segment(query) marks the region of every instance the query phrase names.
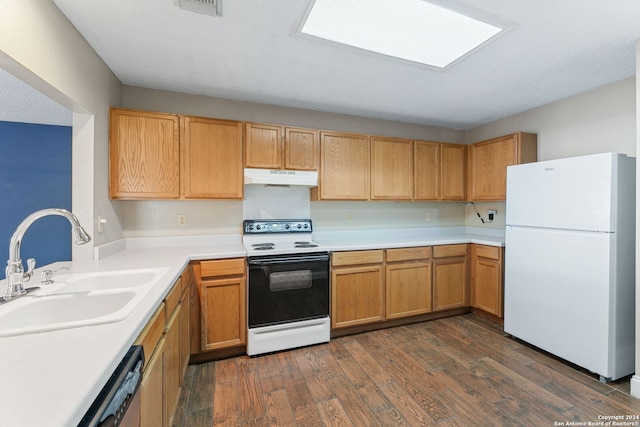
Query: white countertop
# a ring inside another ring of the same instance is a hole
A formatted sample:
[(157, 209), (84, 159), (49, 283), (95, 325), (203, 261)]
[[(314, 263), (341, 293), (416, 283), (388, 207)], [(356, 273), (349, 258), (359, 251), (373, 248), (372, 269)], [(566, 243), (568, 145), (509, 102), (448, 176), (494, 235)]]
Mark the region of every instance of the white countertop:
[(332, 251), (342, 251), (393, 248), (470, 243), (498, 246), (504, 246), (504, 230), (472, 228), (468, 227), (442, 227), (440, 228), (408, 229), (399, 229), (377, 230), (373, 232), (369, 230), (318, 232), (314, 232), (314, 241), (330, 247)]
[[(2, 426), (29, 426), (33, 425), (64, 426), (76, 425), (80, 420), (186, 265), (192, 260), (244, 257), (246, 254), (239, 235), (222, 236), (126, 239), (125, 243), (109, 244), (107, 249), (95, 251), (102, 258), (95, 261), (79, 261), (56, 263), (45, 267), (55, 269), (64, 265), (71, 269), (65, 274), (145, 268), (168, 267), (167, 272), (130, 316), (119, 322), (94, 326), (0, 338), (0, 360), (3, 367), (0, 383), (0, 417)], [(445, 229), (387, 230), (371, 239), (371, 231), (314, 233), (314, 238), (335, 251), (462, 243), (477, 243), (498, 246), (504, 246), (503, 233), (471, 230), (460, 227), (449, 227)], [(38, 269), (32, 283), (37, 285)], [(0, 281), (0, 289), (4, 290), (5, 281)]]

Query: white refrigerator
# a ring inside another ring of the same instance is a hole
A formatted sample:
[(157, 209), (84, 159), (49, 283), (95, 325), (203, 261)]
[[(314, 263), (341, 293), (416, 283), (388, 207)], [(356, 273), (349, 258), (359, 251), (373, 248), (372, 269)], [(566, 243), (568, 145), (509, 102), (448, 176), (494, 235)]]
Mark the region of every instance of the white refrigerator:
[(635, 159), (614, 152), (525, 164), (508, 167), (507, 174), (504, 320), (504, 332), (599, 375), (601, 381), (614, 380), (634, 372), (635, 337)]

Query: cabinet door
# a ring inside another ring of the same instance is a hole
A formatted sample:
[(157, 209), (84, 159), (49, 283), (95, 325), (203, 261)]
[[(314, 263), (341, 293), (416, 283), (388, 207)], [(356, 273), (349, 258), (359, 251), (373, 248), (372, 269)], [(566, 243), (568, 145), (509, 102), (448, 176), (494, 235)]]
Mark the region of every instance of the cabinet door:
[(470, 200), (505, 200), (506, 196), (506, 168), (510, 165), (516, 164), (516, 142), (514, 134), (507, 136), (471, 145), (470, 148)]
[(431, 298), (432, 292), (432, 266), (431, 262), (411, 262), (407, 263), (399, 263), (387, 264), (385, 277), (386, 281), (386, 318), (389, 319), (406, 317), (431, 312), (432, 302)]
[(369, 196), (369, 169), (370, 163), (369, 148), (369, 137), (364, 135), (323, 132), (321, 134), (319, 188), (321, 200), (367, 200)]
[(164, 406), (164, 354), (165, 338), (163, 337), (159, 342), (153, 353), (146, 362), (144, 369), (143, 376), (140, 388), (141, 398), (141, 414), (140, 423), (141, 427), (159, 427), (166, 425)]
[(469, 305), (469, 297), (467, 277), (467, 264), (466, 257), (455, 257), (451, 258), (443, 258), (434, 260), (433, 289), (433, 310), (436, 311), (470, 306)]
[(472, 263), (472, 306), (502, 318), (503, 312), (503, 293), (502, 286), (503, 280), (501, 248), (477, 245), (472, 245), (471, 255)]
[(184, 198), (209, 198), (242, 199), (244, 183), (243, 178), (242, 126), (241, 122), (190, 117), (183, 117), (183, 152)]
[(253, 168), (280, 169), (283, 167), (282, 158), (282, 127), (277, 126), (253, 123), (246, 123), (245, 140), (245, 167)]
[(319, 161), (319, 140), (318, 131), (309, 129), (285, 128), (284, 169), (297, 170), (317, 170)]
[(180, 317), (181, 305), (179, 304), (175, 309), (167, 323), (165, 339), (165, 375), (164, 380), (165, 400), (164, 404), (165, 416), (164, 416), (168, 426), (172, 424), (174, 411), (178, 400), (182, 373), (181, 369), (180, 350)]
[(440, 169), (441, 173), (441, 200), (448, 201), (462, 201), (466, 199), (466, 146), (457, 144), (441, 144), (441, 151)]
[(413, 141), (408, 140), (385, 138), (374, 138), (371, 139), (371, 199), (386, 200), (411, 200), (413, 196)]
[(111, 109), (110, 116), (110, 197), (126, 199), (158, 198), (178, 198), (180, 194), (180, 159), (179, 120), (177, 115), (128, 110)]
[(384, 287), (382, 266), (378, 265), (371, 266), (347, 267), (334, 268), (332, 272), (331, 295), (332, 300), (331, 323), (333, 328), (354, 326), (384, 320)]
[(414, 196), (415, 200), (439, 200), (441, 191), (440, 176), (440, 153), (442, 144), (434, 142), (420, 141), (414, 141)]
[(202, 312), (202, 350), (211, 350), (241, 345), (246, 343), (246, 311), (245, 282), (244, 277), (232, 277), (230, 278), (204, 280), (200, 283), (202, 296), (201, 306)]
[(190, 288), (184, 288), (182, 298), (180, 316), (179, 320), (180, 324), (180, 341), (179, 345), (180, 349), (179, 353), (180, 365), (180, 386), (182, 384), (186, 370), (190, 357)]
[(537, 161), (537, 134), (519, 132), (517, 133), (477, 143), (469, 146), (469, 198), (473, 201), (500, 201), (506, 199), (506, 167), (513, 165)]

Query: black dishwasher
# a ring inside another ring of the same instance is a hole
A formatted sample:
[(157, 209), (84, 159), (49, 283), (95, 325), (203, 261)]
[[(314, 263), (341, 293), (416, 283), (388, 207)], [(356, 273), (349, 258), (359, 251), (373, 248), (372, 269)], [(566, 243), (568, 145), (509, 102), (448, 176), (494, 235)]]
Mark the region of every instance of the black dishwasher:
[(138, 391), (142, 378), (142, 373), (144, 362), (144, 354), (142, 346), (137, 345), (131, 347), (78, 425), (83, 427), (106, 426), (136, 427), (140, 426), (140, 396)]

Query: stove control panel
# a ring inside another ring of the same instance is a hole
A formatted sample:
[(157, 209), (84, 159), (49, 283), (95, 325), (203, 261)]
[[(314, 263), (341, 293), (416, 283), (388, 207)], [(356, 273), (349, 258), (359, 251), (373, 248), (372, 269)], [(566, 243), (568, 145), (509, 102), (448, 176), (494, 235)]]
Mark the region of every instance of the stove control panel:
[(244, 220), (243, 227), (243, 234), (257, 234), (280, 233), (290, 233), (303, 232), (308, 233), (312, 232), (312, 221), (309, 219), (304, 219), (300, 220)]

